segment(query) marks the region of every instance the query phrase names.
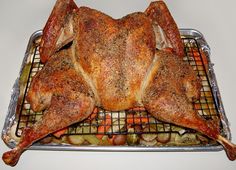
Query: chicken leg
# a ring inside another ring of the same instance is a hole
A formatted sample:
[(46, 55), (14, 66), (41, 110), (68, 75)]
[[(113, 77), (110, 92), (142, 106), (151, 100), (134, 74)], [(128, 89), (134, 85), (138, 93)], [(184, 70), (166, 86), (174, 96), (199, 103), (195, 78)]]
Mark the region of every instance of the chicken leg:
[(28, 127), (23, 130), (22, 136), (20, 141), (18, 145), (12, 150), (4, 153), (3, 158), (4, 162), (9, 165), (13, 166), (17, 163), (22, 152), (30, 146), (35, 142), (50, 134), (70, 125), (74, 123), (79, 122), (88, 117), (92, 112), (94, 108), (94, 103), (91, 98), (86, 97), (82, 94), (80, 94), (80, 97), (74, 100), (69, 99), (62, 96), (53, 96), (52, 98), (51, 105), (48, 110), (45, 111), (43, 116), (41, 120), (36, 123), (33, 127)]
[(3, 159), (6, 164), (13, 166), (17, 163), (21, 153), (35, 142), (50, 134), (54, 132), (70, 125), (74, 123), (79, 122), (87, 118), (92, 112), (95, 106), (95, 102), (93, 96), (85, 82), (81, 77), (74, 69), (71, 59), (67, 50), (63, 50), (52, 57), (41, 71), (33, 78), (32, 82), (31, 87), (27, 95), (28, 101), (32, 102), (32, 109), (35, 111), (41, 111), (45, 109), (42, 117), (39, 121), (35, 123), (33, 127), (27, 127), (23, 130), (21, 139), (17, 146), (14, 149), (3, 154)]
[[(193, 109), (191, 98), (194, 99), (198, 96), (199, 88), (199, 79), (196, 78), (196, 76), (190, 76), (193, 71), (190, 66), (180, 60), (173, 60), (174, 55), (168, 54), (168, 55), (163, 52), (157, 52), (156, 55), (159, 56), (159, 61), (157, 65), (158, 68), (151, 79), (144, 93), (143, 100), (144, 105), (148, 112), (161, 121), (170, 123), (184, 127), (188, 128), (193, 129), (206, 135), (210, 138), (217, 141), (222, 144), (230, 160), (236, 160), (236, 146), (226, 139), (220, 135), (219, 127), (217, 123), (212, 120), (207, 121), (199, 115), (197, 111)], [(183, 85), (188, 82), (191, 85)]]

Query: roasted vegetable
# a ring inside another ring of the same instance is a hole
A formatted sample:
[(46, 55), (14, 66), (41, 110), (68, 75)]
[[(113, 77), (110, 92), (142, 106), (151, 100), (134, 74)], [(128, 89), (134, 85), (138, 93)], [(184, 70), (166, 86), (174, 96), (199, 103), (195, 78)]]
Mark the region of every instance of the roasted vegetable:
[(83, 143), (85, 140), (82, 135), (71, 135), (67, 136), (67, 139), (69, 143), (75, 145), (79, 145), (83, 144)]
[(127, 144), (133, 146), (134, 145), (138, 145), (140, 140), (140, 138), (138, 134), (128, 134), (127, 137)]
[(98, 134), (95, 136), (99, 139), (103, 139), (101, 138), (105, 135), (103, 133), (107, 132), (109, 128), (110, 130), (112, 123), (112, 119), (110, 115), (108, 114), (106, 114), (103, 120), (100, 124), (100, 125), (97, 130), (99, 134)]
[(114, 136), (113, 139), (113, 144), (116, 145), (122, 145), (126, 144), (127, 136), (128, 135), (124, 135), (120, 134), (122, 135), (112, 135)]
[(171, 143), (172, 145), (179, 146), (193, 145), (197, 145), (201, 143), (200, 142), (198, 139), (197, 141), (196, 134), (188, 133), (183, 134), (185, 135), (179, 135), (178, 133), (174, 134), (172, 132)]
[(155, 139), (151, 141), (146, 141), (142, 139), (141, 138), (140, 143), (141, 145), (148, 146), (154, 146), (158, 143), (157, 142)]
[(127, 117), (127, 123), (130, 124), (144, 124), (149, 122), (149, 121), (148, 117), (139, 116), (139, 115), (128, 114)]
[(88, 144), (94, 145), (98, 145), (100, 141), (95, 135), (83, 135), (83, 138), (88, 142), (90, 143)]
[(104, 135), (100, 140), (99, 145), (106, 146), (112, 145), (112, 144), (109, 137), (106, 135)]
[(60, 130), (53, 133), (54, 136), (58, 138), (59, 138), (64, 134), (67, 132), (68, 128), (67, 127)]
[(139, 135), (136, 133), (134, 133), (136, 129), (137, 130), (142, 130), (139, 128), (129, 128), (128, 131), (129, 134), (127, 134), (127, 144), (133, 146), (134, 145), (138, 145), (140, 140), (140, 135)]
[(201, 134), (197, 134), (196, 137), (200, 142), (202, 144), (208, 144), (210, 139), (206, 137)]
[(53, 137), (52, 136), (48, 136), (46, 137), (41, 140), (40, 141), (41, 144), (47, 144), (52, 142), (53, 141)]
[(149, 126), (145, 127), (143, 131), (144, 133), (141, 135), (142, 139), (148, 142), (155, 140), (157, 136), (156, 132), (155, 134), (156, 130), (155, 129)]
[(156, 139), (157, 141), (163, 144), (164, 144), (170, 141), (171, 135), (170, 133), (158, 133)]

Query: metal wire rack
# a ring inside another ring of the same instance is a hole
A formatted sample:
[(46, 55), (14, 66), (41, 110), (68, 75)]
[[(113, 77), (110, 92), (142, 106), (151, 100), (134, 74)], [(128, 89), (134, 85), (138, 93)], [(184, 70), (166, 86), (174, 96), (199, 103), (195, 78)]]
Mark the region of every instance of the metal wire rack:
[[(67, 128), (67, 129), (64, 135), (80, 135), (97, 134), (95, 135), (103, 134), (107, 135), (122, 134), (130, 134), (153, 133), (180, 133), (179, 129), (176, 131), (176, 126), (158, 121), (149, 114), (142, 108), (134, 108), (134, 109), (116, 112), (109, 112), (100, 108), (95, 111), (85, 120), (83, 122), (77, 123)], [(198, 111), (198, 113), (206, 119), (216, 120), (219, 119), (219, 116), (214, 99), (213, 94), (208, 76), (208, 62), (206, 57), (203, 52), (199, 49), (198, 44), (196, 40), (191, 38), (182, 38), (185, 47), (185, 51), (186, 57), (183, 59), (190, 64), (197, 73), (200, 78), (201, 78), (202, 82), (201, 96), (199, 100), (193, 103), (193, 108)], [(22, 104), (19, 110), (18, 122), (16, 130), (16, 136), (21, 136), (21, 132), (24, 127), (31, 126), (42, 117), (43, 112), (33, 112), (30, 107), (30, 104), (27, 102), (26, 97), (32, 78), (38, 71), (42, 69), (44, 65), (40, 61), (40, 60), (37, 44), (33, 50), (32, 62), (27, 82), (23, 99)], [(194, 131), (189, 129), (184, 129), (184, 133), (194, 133)], [(133, 131), (129, 131), (130, 127), (134, 127)], [(141, 127), (146, 130), (142, 130), (136, 127)]]

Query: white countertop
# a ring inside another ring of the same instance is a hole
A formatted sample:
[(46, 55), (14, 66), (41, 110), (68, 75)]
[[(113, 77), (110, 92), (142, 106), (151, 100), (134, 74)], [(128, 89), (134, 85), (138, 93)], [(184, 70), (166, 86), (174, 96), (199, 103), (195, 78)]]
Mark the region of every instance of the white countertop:
[[(165, 0), (172, 14), (180, 28), (194, 28), (202, 32), (211, 48), (211, 60), (215, 64), (214, 68), (223, 101), (226, 114), (229, 121), (232, 135), (232, 141), (236, 143), (236, 70), (236, 57), (235, 53), (236, 49), (236, 36), (235, 32), (236, 28), (236, 9), (235, 11), (236, 1), (232, 0), (225, 1), (215, 0), (177, 0), (179, 1)], [(206, 169), (221, 170), (223, 169), (232, 170), (236, 168), (236, 161), (232, 162), (227, 159), (224, 151), (218, 152), (83, 152), (61, 151), (25, 151), (15, 169), (27, 170), (57, 169), (55, 170), (74, 169), (114, 169), (118, 170), (125, 169), (133, 169), (137, 170), (146, 169), (189, 169), (193, 170)], [(46, 0), (23, 0), (19, 1), (7, 0), (0, 0), (0, 75), (1, 79), (0, 84), (0, 131), (2, 129), (6, 115), (11, 93), (11, 89), (19, 71), (29, 38), (32, 33), (37, 30), (42, 29), (46, 21), (55, 2)], [(151, 1), (139, 0), (115, 0), (111, 1), (105, 0), (82, 0), (75, 0), (79, 6), (84, 5), (100, 10), (116, 18), (121, 17), (131, 12), (138, 11), (143, 11)], [(7, 146), (0, 139), (0, 154), (8, 150)], [(12, 169), (6, 166), (0, 159), (0, 170)]]

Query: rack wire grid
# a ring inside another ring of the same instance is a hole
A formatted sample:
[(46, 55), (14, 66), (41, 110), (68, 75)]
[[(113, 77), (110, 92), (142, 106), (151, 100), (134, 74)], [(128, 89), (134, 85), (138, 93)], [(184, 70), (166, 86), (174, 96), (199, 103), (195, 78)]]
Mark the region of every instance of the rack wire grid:
[[(98, 110), (93, 112), (87, 119), (82, 122), (77, 123), (72, 125), (68, 127), (64, 135), (84, 135), (93, 134), (100, 135), (127, 134), (154, 133), (181, 133), (175, 130), (177, 126), (159, 121), (154, 118), (142, 108), (136, 108), (128, 110), (115, 112), (111, 112), (98, 108)], [(208, 62), (206, 57), (200, 49), (196, 40), (192, 38), (186, 38), (182, 37), (185, 49), (185, 54), (184, 60), (190, 64), (196, 72), (202, 81), (202, 86), (200, 99), (193, 103), (193, 108), (198, 111), (199, 114), (208, 120), (219, 120), (220, 115), (219, 115), (213, 95), (208, 76)], [(26, 86), (22, 104), (19, 113), (18, 122), (16, 130), (16, 136), (20, 137), (23, 127), (31, 126), (40, 119), (43, 113), (41, 112), (33, 112), (30, 107), (30, 105), (25, 98), (31, 82), (32, 78), (38, 71), (42, 69), (44, 65), (40, 61), (39, 52), (39, 48), (37, 44), (33, 50), (32, 62), (31, 67)], [(145, 130), (141, 131), (137, 128), (132, 128), (133, 131), (127, 130), (131, 127), (138, 127), (139, 126), (146, 127)], [(188, 129), (184, 129), (184, 133), (195, 133), (195, 131)]]

